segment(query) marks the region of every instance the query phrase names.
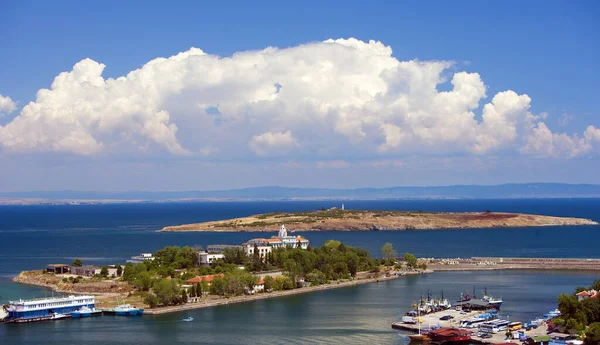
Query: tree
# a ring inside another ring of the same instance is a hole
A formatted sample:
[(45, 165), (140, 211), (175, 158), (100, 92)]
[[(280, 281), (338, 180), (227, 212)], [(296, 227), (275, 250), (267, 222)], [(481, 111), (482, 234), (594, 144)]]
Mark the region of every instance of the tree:
[(139, 290), (144, 291), (149, 291), (149, 290), (152, 286), (153, 281), (151, 276), (149, 272), (144, 271), (139, 274), (133, 282), (133, 283)]
[(225, 295), (227, 284), (226, 280), (222, 277), (215, 277), (212, 282), (210, 286), (210, 293), (216, 295)]
[(291, 279), (294, 283), (294, 286), (301, 272), (301, 268), (299, 265), (295, 260), (291, 259), (287, 259), (284, 264), (284, 269), (286, 273)]
[(262, 267), (262, 260), (260, 256), (259, 250), (257, 245), (255, 242), (254, 247), (254, 249), (252, 259), (252, 265), (251, 270), (257, 272), (255, 271), (260, 271)]
[(116, 270), (116, 273), (117, 277), (121, 277), (123, 272), (123, 268), (120, 264), (116, 264), (115, 266)]
[(335, 240), (328, 240), (324, 243), (323, 248), (330, 249), (338, 249), (341, 244), (343, 244), (339, 241)]
[(591, 289), (598, 291), (600, 291), (600, 279), (596, 279), (592, 284)]
[(100, 275), (105, 278), (108, 277), (109, 271), (108, 272), (108, 267), (106, 266), (104, 266), (101, 268)]
[(182, 289), (181, 292), (181, 297), (182, 303), (187, 303), (188, 299), (188, 297), (187, 293), (185, 289)]
[(589, 345), (595, 345), (600, 344), (600, 322), (596, 322), (589, 325), (589, 326), (585, 333), (584, 344)]
[(126, 282), (132, 283), (136, 280), (141, 273), (146, 272), (147, 272), (147, 266), (144, 264), (137, 264), (127, 263), (123, 272), (123, 280), (128, 281)]
[(273, 290), (273, 285), (274, 281), (273, 277), (268, 275), (263, 278), (264, 284), (264, 290), (268, 292), (269, 291)]
[(387, 242), (382, 246), (381, 251), (383, 255), (383, 257), (387, 260), (395, 258), (397, 255), (396, 251), (393, 247), (391, 243)]
[(177, 303), (179, 299), (180, 290), (175, 280), (163, 279), (159, 279), (154, 285), (153, 291), (155, 294), (160, 304), (166, 306)]
[(574, 317), (577, 310), (578, 304), (577, 298), (564, 293), (558, 296), (558, 308), (560, 311), (562, 316), (566, 319)]
[(290, 290), (295, 288), (295, 284), (290, 277), (284, 276), (278, 276), (276, 279), (280, 284), (282, 290)]
[(198, 297), (202, 297), (202, 295), (203, 291), (200, 283), (198, 283), (195, 285), (196, 295)]
[(74, 267), (79, 267), (83, 266), (83, 261), (81, 259), (77, 258), (72, 262), (71, 266)]
[(316, 269), (306, 275), (306, 281), (310, 282), (313, 285), (320, 285), (326, 283), (326, 277), (324, 273)]
[(355, 276), (358, 270), (358, 268), (360, 260), (358, 256), (355, 252), (349, 251), (345, 253), (346, 265), (347, 263), (348, 270), (351, 275), (351, 276)]
[(149, 293), (144, 298), (144, 303), (145, 303), (151, 308), (155, 308), (158, 304), (159, 302), (157, 296), (153, 294)]
[(201, 293), (210, 293), (210, 288), (208, 282), (207, 282), (204, 280), (202, 280), (201, 284), (200, 282)]
[(407, 252), (404, 256), (404, 261), (405, 261), (407, 266), (412, 268), (416, 268), (417, 266), (418, 261), (416, 257), (412, 254)]

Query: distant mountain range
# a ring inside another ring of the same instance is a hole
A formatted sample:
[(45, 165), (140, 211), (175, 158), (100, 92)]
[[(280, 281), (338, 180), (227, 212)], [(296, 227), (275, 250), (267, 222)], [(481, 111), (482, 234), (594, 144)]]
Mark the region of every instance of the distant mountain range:
[(0, 200), (5, 199), (17, 200), (22, 199), (34, 199), (51, 201), (62, 200), (69, 200), (104, 201), (108, 200), (119, 201), (133, 200), (152, 201), (197, 200), (278, 200), (311, 199), (410, 199), (418, 198), (437, 199), (516, 198), (556, 198), (579, 197), (600, 197), (600, 185), (584, 184), (538, 183), (527, 183), (525, 184), (475, 185), (373, 188), (339, 189), (307, 188), (294, 188), (273, 186), (226, 190), (200, 191), (132, 191), (112, 192), (90, 191), (39, 191), (17, 192), (0, 192)]

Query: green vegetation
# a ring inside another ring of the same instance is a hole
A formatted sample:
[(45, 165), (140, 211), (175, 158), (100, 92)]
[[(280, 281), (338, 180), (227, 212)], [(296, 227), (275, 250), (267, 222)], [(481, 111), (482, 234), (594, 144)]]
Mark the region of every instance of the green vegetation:
[(153, 286), (153, 292), (156, 296), (159, 303), (165, 306), (179, 304), (184, 302), (181, 298), (181, 291), (176, 280), (170, 279), (164, 279), (164, 278), (156, 281)]
[(106, 266), (104, 266), (101, 268), (100, 275), (104, 278), (108, 277), (109, 272), (108, 271), (108, 267)]
[(393, 247), (391, 243), (387, 242), (382, 246), (381, 251), (383, 255), (383, 258), (387, 260), (392, 259), (393, 259), (397, 256), (397, 252), (396, 251)]
[(83, 261), (81, 259), (77, 258), (71, 263), (72, 268), (73, 267), (79, 267), (83, 266)]
[(404, 257), (404, 261), (406, 262), (407, 267), (413, 268), (417, 268), (418, 264), (418, 260), (417, 259), (413, 254), (409, 253), (405, 253)]
[(558, 308), (561, 312), (561, 316), (554, 319), (554, 325), (561, 326), (564, 331), (574, 330), (584, 335), (583, 341), (587, 344), (600, 344), (600, 299), (596, 298), (588, 298), (578, 301), (576, 293), (586, 290), (592, 290), (600, 291), (600, 279), (594, 281), (592, 285), (589, 289), (578, 287), (573, 294), (569, 295), (564, 293), (558, 296)]
[[(307, 285), (320, 285), (335, 281), (352, 279), (359, 271), (379, 272), (379, 264), (393, 264), (396, 252), (388, 242), (382, 249), (385, 259), (373, 259), (365, 249), (344, 245), (341, 241), (329, 240), (321, 248), (308, 246), (306, 250), (299, 248), (277, 248), (261, 257), (259, 251), (255, 250), (253, 255), (247, 256), (242, 248), (227, 248), (224, 252), (224, 259), (215, 261), (211, 266), (196, 267), (197, 253), (190, 247), (169, 246), (155, 252), (156, 259), (139, 264), (127, 263), (122, 270), (122, 280), (127, 282), (143, 294), (145, 303), (151, 307), (176, 305), (187, 302), (188, 297), (202, 297), (208, 294), (227, 297), (254, 293), (259, 278), (251, 273), (274, 270), (282, 270), (284, 274), (276, 277), (267, 276), (263, 279), (265, 292), (289, 290)], [(210, 283), (204, 281), (184, 287), (185, 281), (197, 275), (216, 275)]]

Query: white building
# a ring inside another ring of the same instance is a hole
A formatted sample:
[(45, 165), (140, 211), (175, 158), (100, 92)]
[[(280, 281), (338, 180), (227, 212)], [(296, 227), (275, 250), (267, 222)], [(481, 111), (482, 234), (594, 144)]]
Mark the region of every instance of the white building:
[(243, 244), (244, 250), (247, 255), (253, 255), (255, 246), (259, 252), (261, 257), (264, 258), (266, 254), (277, 248), (284, 248), (289, 247), (294, 248), (299, 247), (306, 250), (310, 241), (300, 236), (288, 235), (286, 227), (282, 224), (278, 233), (278, 236), (274, 236), (269, 239), (261, 238), (253, 239)]
[(272, 247), (268, 244), (269, 239), (260, 238), (252, 239), (247, 242), (243, 244), (244, 252), (249, 256), (254, 255), (255, 248), (259, 254), (261, 258), (265, 258), (266, 255), (272, 251)]
[(291, 246), (293, 248), (300, 246), (300, 248), (305, 249), (308, 247), (309, 241), (301, 236), (288, 235), (286, 227), (282, 223), (277, 237), (274, 236), (270, 239), (268, 241), (271, 246), (275, 248)]
[(224, 258), (224, 254), (217, 253), (213, 253), (201, 252), (199, 253), (198, 254), (198, 261), (199, 265), (203, 266), (207, 266), (210, 265), (217, 260), (222, 259)]
[(130, 260), (127, 260), (128, 263), (133, 263), (135, 264), (140, 263), (144, 263), (144, 261), (148, 260), (152, 260), (156, 259), (154, 258), (152, 253), (141, 253), (140, 255), (136, 256), (132, 256)]

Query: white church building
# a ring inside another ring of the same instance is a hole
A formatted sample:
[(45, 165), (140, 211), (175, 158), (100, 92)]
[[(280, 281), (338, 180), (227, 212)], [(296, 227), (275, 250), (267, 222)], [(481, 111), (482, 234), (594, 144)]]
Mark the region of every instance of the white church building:
[(282, 224), (277, 236), (273, 236), (269, 239), (261, 238), (252, 239), (243, 244), (244, 250), (247, 255), (253, 255), (255, 246), (259, 252), (261, 257), (264, 257), (267, 253), (272, 251), (272, 249), (289, 247), (294, 248), (300, 247), (302, 249), (307, 249), (310, 241), (301, 236), (288, 235), (286, 227)]

